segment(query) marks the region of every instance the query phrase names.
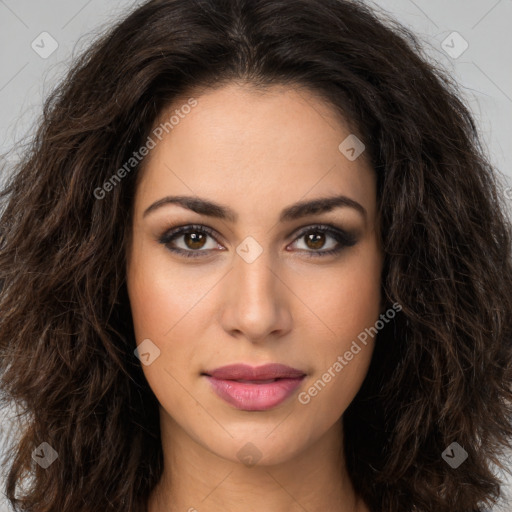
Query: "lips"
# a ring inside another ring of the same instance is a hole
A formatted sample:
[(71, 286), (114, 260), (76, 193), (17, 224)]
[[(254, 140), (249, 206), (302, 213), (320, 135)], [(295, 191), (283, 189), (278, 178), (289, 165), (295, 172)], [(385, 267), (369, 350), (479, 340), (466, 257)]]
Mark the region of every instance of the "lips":
[(278, 379), (293, 378), (299, 378), (304, 376), (305, 372), (286, 365), (276, 363), (272, 363), (258, 367), (254, 367), (243, 364), (234, 364), (221, 367), (209, 372), (205, 372), (205, 374), (217, 379), (225, 380), (246, 381), (251, 381), (259, 383), (266, 380), (271, 381)]
[(262, 411), (275, 407), (290, 397), (300, 384), (306, 375), (303, 371), (281, 364), (274, 363), (258, 367), (253, 367), (242, 364), (228, 365), (203, 374), (209, 382), (214, 392), (225, 401), (238, 409), (248, 411)]

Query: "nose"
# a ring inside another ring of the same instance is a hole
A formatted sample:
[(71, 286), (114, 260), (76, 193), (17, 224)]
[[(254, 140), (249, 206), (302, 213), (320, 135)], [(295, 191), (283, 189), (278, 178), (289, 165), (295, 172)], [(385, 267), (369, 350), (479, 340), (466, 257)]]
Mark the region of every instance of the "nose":
[(223, 297), (222, 325), (225, 331), (232, 336), (246, 339), (252, 343), (264, 343), (269, 340), (281, 337), (288, 333), (292, 327), (292, 317), (290, 309), (290, 302), (292, 293), (285, 283), (283, 278), (280, 274), (278, 266), (272, 259), (268, 250), (264, 250), (254, 261), (247, 260), (237, 254), (234, 258), (233, 267), (224, 282)]

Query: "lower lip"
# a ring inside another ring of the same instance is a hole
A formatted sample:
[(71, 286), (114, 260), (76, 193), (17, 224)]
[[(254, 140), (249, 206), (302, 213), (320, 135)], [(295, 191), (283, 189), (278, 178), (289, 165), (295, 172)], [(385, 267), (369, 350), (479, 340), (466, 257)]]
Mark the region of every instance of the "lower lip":
[(291, 396), (294, 391), (299, 387), (304, 377), (296, 378), (283, 378), (270, 383), (259, 384), (255, 383), (244, 383), (231, 380), (216, 379), (210, 376), (206, 376), (216, 394), (230, 404), (240, 410), (253, 411), (267, 410), (277, 406)]

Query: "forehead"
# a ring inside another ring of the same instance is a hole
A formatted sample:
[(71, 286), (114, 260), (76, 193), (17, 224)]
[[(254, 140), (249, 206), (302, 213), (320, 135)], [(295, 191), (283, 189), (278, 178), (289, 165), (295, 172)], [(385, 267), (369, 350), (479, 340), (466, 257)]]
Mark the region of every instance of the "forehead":
[(247, 86), (230, 84), (220, 88), (206, 91), (194, 97), (197, 102), (192, 108), (182, 108), (191, 96), (181, 97), (163, 111), (155, 124), (155, 128), (160, 127), (160, 139), (152, 135), (156, 145), (146, 158), (137, 194), (140, 208), (166, 194), (184, 194), (215, 198), (220, 202), (237, 204), (248, 212), (260, 205), (284, 204), (303, 198), (340, 194), (345, 194), (360, 202), (366, 202), (370, 210), (375, 199), (375, 177), (363, 154), (352, 162), (340, 151), (339, 145), (352, 135), (350, 129), (330, 104), (309, 91), (285, 86), (272, 86), (263, 92)]

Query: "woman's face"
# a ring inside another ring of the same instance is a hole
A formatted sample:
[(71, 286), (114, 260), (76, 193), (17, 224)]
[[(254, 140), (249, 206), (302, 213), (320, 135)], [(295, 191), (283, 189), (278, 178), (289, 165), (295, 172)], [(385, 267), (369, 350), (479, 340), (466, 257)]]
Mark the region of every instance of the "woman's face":
[[(349, 129), (334, 115), (331, 107), (313, 94), (275, 85), (264, 94), (233, 84), (201, 94), (192, 108), (185, 97), (162, 116), (163, 123), (175, 115), (171, 129), (154, 131), (151, 136), (156, 145), (148, 154), (134, 202), (133, 242), (128, 252), (127, 281), (136, 337), (145, 376), (160, 405), (162, 435), (176, 435), (225, 459), (244, 462), (248, 455), (262, 464), (282, 463), (323, 439), (339, 437), (340, 418), (356, 394), (367, 372), (373, 349), (372, 336), (363, 345), (357, 337), (379, 319), (382, 256), (378, 239), (375, 174), (354, 144)], [(270, 375), (234, 373), (213, 378), (214, 369), (238, 363), (256, 367), (277, 362), (299, 370), (296, 377), (279, 372)], [(309, 201), (344, 196), (331, 208), (302, 207)], [(190, 209), (175, 202), (160, 202), (171, 195), (194, 199)], [(173, 235), (174, 228), (186, 226), (186, 232)], [(273, 376), (279, 380), (267, 382)]]

